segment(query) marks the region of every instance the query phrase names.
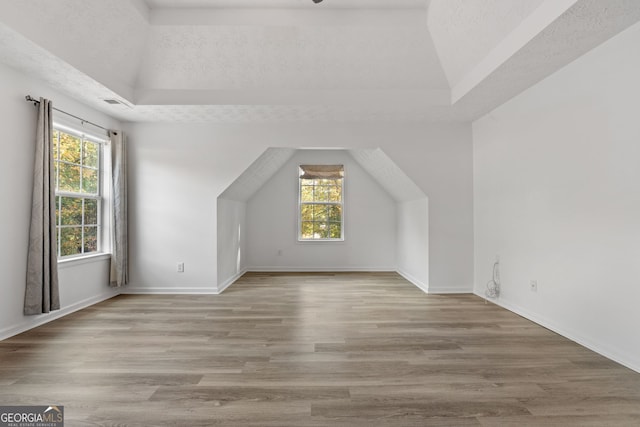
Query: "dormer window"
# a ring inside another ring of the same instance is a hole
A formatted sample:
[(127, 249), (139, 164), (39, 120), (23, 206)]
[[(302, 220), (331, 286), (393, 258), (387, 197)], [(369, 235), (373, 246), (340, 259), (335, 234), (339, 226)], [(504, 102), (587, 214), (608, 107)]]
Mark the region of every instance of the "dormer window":
[(340, 241), (344, 239), (343, 215), (343, 197), (344, 165), (299, 165), (299, 241)]

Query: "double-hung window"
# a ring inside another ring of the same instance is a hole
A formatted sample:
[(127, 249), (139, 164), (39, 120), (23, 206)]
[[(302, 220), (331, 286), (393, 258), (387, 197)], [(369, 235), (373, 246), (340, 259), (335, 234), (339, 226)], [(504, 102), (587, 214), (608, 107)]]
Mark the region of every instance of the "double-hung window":
[(344, 239), (343, 211), (343, 192), (344, 170), (343, 165), (299, 165), (299, 241), (336, 241)]
[(96, 253), (101, 251), (101, 227), (102, 193), (101, 187), (102, 149), (105, 140), (95, 136), (89, 136), (82, 132), (54, 123), (53, 140), (55, 175), (57, 246), (58, 259)]

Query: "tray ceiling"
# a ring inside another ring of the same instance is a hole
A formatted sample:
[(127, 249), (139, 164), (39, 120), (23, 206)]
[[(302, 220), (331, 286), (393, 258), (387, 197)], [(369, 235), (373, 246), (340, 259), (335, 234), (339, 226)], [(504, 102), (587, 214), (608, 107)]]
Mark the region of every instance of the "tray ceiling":
[[(0, 61), (39, 79), (71, 97), (125, 121), (210, 122), (221, 123), (470, 121), (484, 114), (626, 28), (640, 20), (640, 1), (630, 0), (326, 0), (316, 6), (311, 0), (56, 0), (24, 0), (20, 2), (0, 2)], [(122, 106), (103, 103), (106, 98), (122, 100)]]
[(173, 8), (251, 8), (255, 9), (300, 8), (327, 8), (350, 9), (392, 9), (415, 8), (426, 8), (427, 0), (324, 0), (321, 4), (316, 4), (309, 0), (144, 0), (150, 9)]

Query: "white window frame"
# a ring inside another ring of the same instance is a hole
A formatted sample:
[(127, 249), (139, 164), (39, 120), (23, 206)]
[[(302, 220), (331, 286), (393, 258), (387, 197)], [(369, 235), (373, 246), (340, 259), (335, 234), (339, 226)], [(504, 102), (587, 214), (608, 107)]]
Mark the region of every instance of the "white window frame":
[[(343, 164), (343, 176), (341, 179), (341, 193), (342, 197), (340, 202), (302, 202), (302, 179), (300, 176), (300, 172), (301, 164), (296, 169), (296, 174), (298, 182), (297, 225), (297, 241), (300, 243), (333, 243), (344, 242), (345, 238), (345, 189), (346, 183), (345, 179), (346, 175), (346, 168)], [(336, 205), (341, 207), (341, 216), (340, 220), (341, 230), (341, 236), (338, 238), (327, 238), (311, 239), (302, 237), (302, 204), (319, 205)]]
[[(97, 247), (96, 251), (84, 253), (85, 243), (85, 230), (84, 215), (82, 215), (81, 224), (67, 225), (62, 225), (62, 215), (58, 215), (56, 226), (56, 233), (60, 233), (63, 228), (81, 227), (82, 239), (81, 237), (82, 252), (77, 254), (61, 256), (61, 239), (58, 235), (56, 248), (58, 261), (67, 261), (93, 257), (105, 254), (104, 233), (104, 209), (105, 199), (104, 195), (105, 185), (105, 174), (104, 167), (105, 147), (108, 142), (107, 136), (89, 132), (80, 129), (72, 124), (68, 124), (62, 120), (54, 118), (53, 125), (53, 129), (77, 137), (81, 139), (81, 163), (83, 158), (82, 153), (84, 146), (83, 142), (87, 141), (98, 144), (98, 168), (88, 167), (82, 164), (78, 166), (96, 170), (98, 181), (98, 189), (97, 194), (71, 192), (58, 190), (60, 168), (56, 167), (57, 174), (55, 178), (55, 195), (59, 205), (56, 206), (56, 211), (61, 210), (62, 197), (81, 199), (83, 212), (86, 199), (97, 200), (97, 225), (95, 223), (97, 236)], [(60, 160), (59, 157), (60, 150), (58, 149), (57, 158), (54, 158), (54, 162), (59, 164), (64, 163), (71, 164)], [(82, 172), (80, 178), (80, 188), (82, 191)]]

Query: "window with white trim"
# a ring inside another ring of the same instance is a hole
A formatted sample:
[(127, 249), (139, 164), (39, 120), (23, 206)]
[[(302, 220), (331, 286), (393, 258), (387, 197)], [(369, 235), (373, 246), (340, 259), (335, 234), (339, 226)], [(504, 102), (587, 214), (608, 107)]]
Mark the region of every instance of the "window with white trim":
[(344, 165), (299, 165), (299, 241), (339, 241), (344, 239), (343, 211), (344, 211), (343, 197)]
[(62, 259), (101, 252), (101, 234), (102, 188), (101, 182), (102, 172), (102, 155), (104, 140), (94, 136), (90, 136), (80, 131), (54, 123), (53, 130), (53, 141), (55, 176), (57, 247), (58, 258)]

